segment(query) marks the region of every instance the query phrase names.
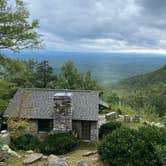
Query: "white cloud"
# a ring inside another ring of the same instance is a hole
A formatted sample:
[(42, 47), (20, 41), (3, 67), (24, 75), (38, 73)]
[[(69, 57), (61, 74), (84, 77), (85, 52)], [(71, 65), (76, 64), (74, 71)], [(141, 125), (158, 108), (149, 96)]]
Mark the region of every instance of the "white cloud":
[(39, 32), (43, 34), (47, 48), (51, 48), (61, 50), (69, 51), (73, 50), (94, 51), (137, 51), (148, 51), (152, 50), (152, 52), (162, 50), (162, 53), (166, 48), (166, 43), (161, 41), (166, 41), (165, 16), (165, 7), (163, 7), (166, 1), (164, 0), (157, 0), (157, 7), (162, 10), (155, 10), (156, 0), (85, 0), (87, 1), (79, 0), (51, 0), (47, 1), (35, 0), (25, 0), (27, 6), (31, 13), (31, 17), (39, 19), (40, 23), (40, 27)]

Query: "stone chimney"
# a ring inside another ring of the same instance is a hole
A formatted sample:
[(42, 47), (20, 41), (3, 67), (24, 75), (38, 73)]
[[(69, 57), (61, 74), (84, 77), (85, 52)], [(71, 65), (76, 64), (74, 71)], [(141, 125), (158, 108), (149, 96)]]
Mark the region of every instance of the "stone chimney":
[(53, 101), (54, 103), (54, 114), (53, 127), (53, 131), (56, 132), (64, 132), (71, 131), (72, 129), (72, 93), (68, 92), (60, 92), (55, 94), (54, 95)]

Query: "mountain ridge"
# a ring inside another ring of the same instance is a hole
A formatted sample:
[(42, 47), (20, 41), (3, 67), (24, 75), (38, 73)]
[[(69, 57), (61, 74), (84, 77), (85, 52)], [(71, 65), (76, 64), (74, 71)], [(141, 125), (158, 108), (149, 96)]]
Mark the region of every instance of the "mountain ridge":
[(166, 83), (166, 63), (164, 66), (159, 69), (152, 72), (131, 77), (119, 82), (118, 86), (123, 89), (143, 89), (152, 85), (160, 84), (162, 83)]

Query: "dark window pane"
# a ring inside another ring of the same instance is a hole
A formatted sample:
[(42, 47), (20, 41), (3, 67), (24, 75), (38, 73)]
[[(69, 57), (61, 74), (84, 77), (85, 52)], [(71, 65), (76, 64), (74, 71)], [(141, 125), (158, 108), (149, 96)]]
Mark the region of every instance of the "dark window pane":
[(48, 132), (52, 130), (53, 126), (53, 120), (49, 120), (45, 119), (47, 120), (43, 119), (39, 119), (41, 120), (38, 120), (38, 131)]

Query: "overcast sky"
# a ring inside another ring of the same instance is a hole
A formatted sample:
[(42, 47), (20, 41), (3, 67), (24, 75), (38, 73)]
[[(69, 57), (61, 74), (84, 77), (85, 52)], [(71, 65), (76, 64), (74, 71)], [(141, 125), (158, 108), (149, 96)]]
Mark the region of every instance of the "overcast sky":
[(166, 0), (24, 0), (30, 12), (33, 19), (39, 19), (40, 23), (39, 32), (43, 35), (47, 49), (51, 49), (67, 51), (107, 51), (130, 52), (166, 52)]

